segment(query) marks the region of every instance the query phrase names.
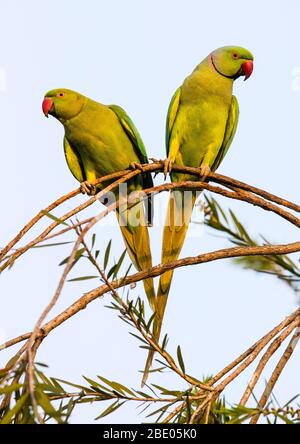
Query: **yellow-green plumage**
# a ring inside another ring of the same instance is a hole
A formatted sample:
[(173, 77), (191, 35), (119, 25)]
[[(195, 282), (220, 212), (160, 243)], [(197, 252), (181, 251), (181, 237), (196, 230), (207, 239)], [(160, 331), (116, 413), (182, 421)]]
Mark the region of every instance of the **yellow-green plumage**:
[[(122, 108), (116, 105), (106, 106), (92, 100), (73, 91), (65, 89), (59, 89), (48, 92), (45, 97), (54, 103), (49, 113), (62, 122), (65, 130), (64, 145), (65, 155), (69, 168), (76, 179), (80, 182), (91, 182), (100, 177), (122, 170), (128, 169), (132, 163), (148, 163), (147, 155), (141, 138), (133, 123)], [(139, 201), (134, 207), (124, 210), (117, 210), (117, 216), (128, 253), (133, 263), (138, 270), (144, 270), (152, 267), (150, 243), (143, 203)], [(154, 185), (150, 174), (137, 176), (128, 182), (127, 194)], [(153, 280), (149, 278), (144, 281), (144, 285), (149, 301), (152, 306), (155, 295)], [(151, 200), (145, 204), (149, 214), (151, 209)], [(109, 183), (103, 183), (96, 190), (103, 189)], [(115, 194), (116, 201), (120, 197), (116, 189)]]
[[(232, 95), (233, 80), (244, 73), (240, 68), (245, 61), (253, 60), (253, 55), (243, 48), (237, 47), (224, 47), (212, 53), (198, 65), (194, 71), (185, 80), (182, 86), (175, 92), (169, 107), (166, 126), (167, 167), (171, 169), (172, 163), (199, 168), (204, 177), (210, 170), (214, 171), (220, 164), (227, 152), (235, 133), (237, 125), (239, 112), (237, 99)], [(167, 263), (177, 259), (181, 251), (187, 231), (195, 201), (199, 193), (183, 192), (178, 191), (170, 193), (167, 215), (163, 233), (162, 254), (162, 263)], [(156, 342), (159, 338), (165, 309), (173, 275), (173, 271), (168, 271), (161, 276), (155, 303), (156, 317), (154, 321), (153, 334)], [(171, 172), (171, 181), (176, 182), (190, 180), (199, 180), (199, 177), (179, 173)], [(146, 364), (143, 379), (145, 383), (153, 358), (154, 352), (150, 350)]]

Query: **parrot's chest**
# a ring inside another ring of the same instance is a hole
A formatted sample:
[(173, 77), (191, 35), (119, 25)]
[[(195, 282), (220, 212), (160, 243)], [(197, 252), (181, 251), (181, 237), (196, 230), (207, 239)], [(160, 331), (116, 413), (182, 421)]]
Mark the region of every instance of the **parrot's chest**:
[(213, 161), (222, 145), (224, 138), (229, 111), (229, 106), (220, 99), (216, 98), (213, 100), (202, 100), (198, 103), (188, 104), (182, 107), (182, 121), (180, 133), (181, 137), (180, 150), (180, 154), (182, 155), (184, 164), (197, 167), (201, 165), (204, 158), (209, 158)]
[(134, 151), (127, 140), (127, 136), (118, 134), (118, 131), (106, 131), (106, 128), (101, 128), (101, 125), (95, 125), (97, 132), (91, 131), (91, 127), (85, 128), (82, 125), (80, 128), (76, 126), (66, 129), (66, 136), (72, 146), (74, 146), (80, 158), (84, 168), (87, 179), (92, 181), (92, 177), (98, 177), (112, 173), (116, 171), (128, 168), (131, 161), (136, 161), (136, 158), (130, 159), (134, 154), (127, 156), (128, 151)]
[(72, 131), (71, 135), (66, 132), (66, 136), (72, 146), (74, 146), (84, 167), (86, 174), (90, 171), (94, 170), (97, 175), (100, 175), (104, 173), (105, 165), (105, 160), (108, 155), (108, 149), (105, 143), (99, 138), (95, 139), (91, 134), (83, 134), (82, 132), (78, 133), (76, 131)]

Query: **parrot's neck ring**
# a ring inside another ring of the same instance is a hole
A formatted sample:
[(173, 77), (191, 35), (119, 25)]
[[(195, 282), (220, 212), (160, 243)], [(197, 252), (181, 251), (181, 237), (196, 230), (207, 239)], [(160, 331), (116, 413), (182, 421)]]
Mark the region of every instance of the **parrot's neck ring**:
[(234, 75), (233, 76), (229, 76), (221, 72), (216, 66), (213, 59), (213, 57), (211, 54), (210, 59), (212, 64), (216, 72), (226, 78), (231, 79), (229, 80), (234, 80), (238, 77), (239, 77), (240, 70)]

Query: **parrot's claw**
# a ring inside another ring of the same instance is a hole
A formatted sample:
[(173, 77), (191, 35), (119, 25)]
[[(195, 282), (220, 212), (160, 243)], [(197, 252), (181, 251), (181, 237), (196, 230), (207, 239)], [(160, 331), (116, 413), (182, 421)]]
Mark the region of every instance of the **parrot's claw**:
[(92, 196), (96, 194), (96, 187), (94, 185), (87, 181), (85, 181), (80, 184), (80, 190), (82, 194), (86, 194), (90, 196)]
[(205, 180), (207, 177), (211, 172), (211, 170), (209, 166), (207, 165), (203, 165), (199, 167), (199, 171), (201, 176), (201, 180)]
[(152, 157), (150, 157), (149, 160), (154, 163), (162, 162), (162, 161)]
[(164, 177), (166, 180), (167, 174), (171, 172), (174, 161), (175, 160), (173, 160), (169, 158), (167, 158), (164, 162)]
[(130, 168), (133, 170), (139, 169), (139, 170), (143, 172), (143, 168), (142, 165), (136, 162), (131, 162), (130, 164)]

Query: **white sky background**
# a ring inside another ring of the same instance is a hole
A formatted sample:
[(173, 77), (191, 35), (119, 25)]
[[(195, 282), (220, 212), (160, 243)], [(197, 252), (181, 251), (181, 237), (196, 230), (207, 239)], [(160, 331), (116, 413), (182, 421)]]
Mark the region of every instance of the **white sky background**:
[[(300, 82), (294, 77), (300, 74), (299, 25), (300, 3), (296, 0), (254, 2), (185, 0), (69, 1), (0, 1), (0, 131), (2, 198), (0, 228), (0, 246), (4, 245), (37, 211), (77, 186), (65, 163), (62, 145), (63, 128), (53, 119), (46, 120), (40, 111), (44, 92), (55, 87), (69, 87), (104, 103), (116, 103), (124, 107), (133, 119), (142, 135), (150, 157), (164, 158), (165, 154), (164, 141), (165, 114), (172, 94), (200, 60), (216, 47), (234, 44), (247, 47), (255, 56), (255, 71), (248, 82), (236, 81), (234, 89), (239, 101), (241, 112), (238, 130), (231, 148), (219, 171), (299, 202), (299, 142)], [(199, 377), (217, 372), (293, 310), (297, 304), (297, 298), (284, 284), (273, 278), (237, 269), (229, 261), (176, 270), (166, 314), (164, 329), (170, 336), (170, 351), (181, 345), (188, 373)], [(99, 374), (136, 388), (137, 370), (143, 368), (146, 355), (113, 311), (106, 309), (109, 296), (99, 300), (54, 331), (43, 343), (38, 354), (38, 361), (48, 363), (50, 375), (80, 382), (82, 374), (92, 377)], [(18, 260), (13, 269), (1, 275), (0, 286), (1, 303), (0, 334), (4, 340), (30, 330), (55, 291), (62, 269), (56, 265), (66, 256), (71, 246), (54, 249), (34, 250)], [(224, 204), (239, 212), (241, 220), (253, 235), (262, 233), (270, 240), (281, 243), (297, 240), (296, 229), (257, 208), (222, 200)], [(298, 349), (282, 375), (274, 393), (283, 404), (300, 391)], [(194, 227), (182, 250), (182, 257), (224, 247), (228, 243), (207, 233), (203, 236)], [(96, 226), (98, 248), (103, 249), (112, 237), (114, 257), (118, 258), (123, 248), (119, 230), (112, 217), (113, 226)], [(51, 317), (63, 309), (98, 282), (89, 281), (85, 283), (68, 283)], [(74, 411), (73, 422), (91, 422), (106, 406), (99, 403), (91, 406), (85, 404)], [(128, 404), (103, 422), (141, 422), (136, 405)], [(238, 402), (249, 377), (249, 372), (237, 380), (225, 394), (229, 401)], [(174, 376), (154, 374), (150, 381), (173, 389), (186, 386)], [(151, 229), (154, 263), (160, 262), (161, 226)], [(155, 199), (157, 217), (161, 218), (160, 209), (166, 202), (166, 195)], [(72, 277), (87, 274), (87, 269), (79, 264), (72, 272)], [(0, 367), (7, 361), (8, 354), (1, 352)], [(95, 206), (86, 214), (94, 214), (101, 208)], [(69, 210), (74, 202), (68, 202), (63, 209)], [(262, 383), (256, 393), (258, 397), (263, 387)], [(134, 295), (143, 289), (139, 285)], [(269, 366), (265, 378), (271, 373)]]

